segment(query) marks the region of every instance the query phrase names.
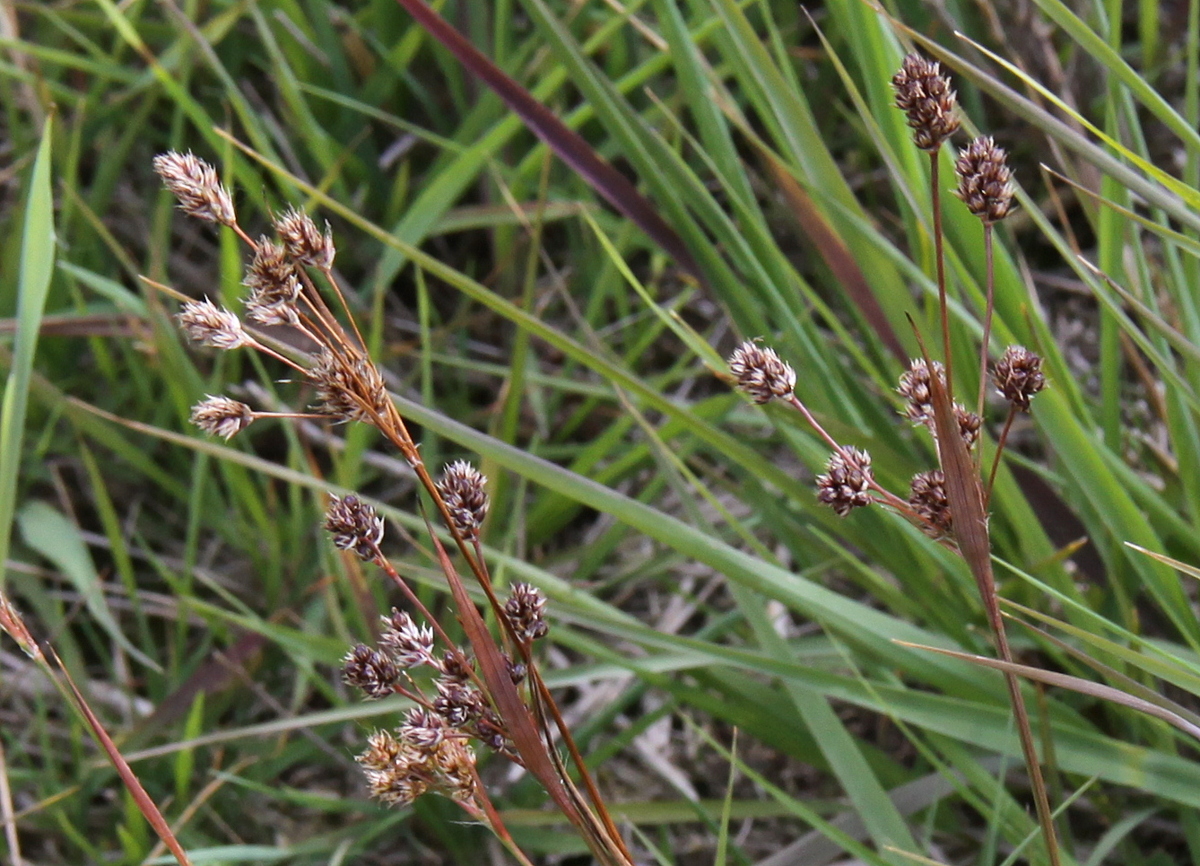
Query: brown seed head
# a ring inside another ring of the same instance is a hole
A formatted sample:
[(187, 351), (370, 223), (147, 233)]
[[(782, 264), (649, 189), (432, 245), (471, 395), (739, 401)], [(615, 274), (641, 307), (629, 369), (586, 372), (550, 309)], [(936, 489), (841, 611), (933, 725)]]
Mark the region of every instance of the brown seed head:
[(300, 322), (297, 301), (301, 291), (301, 284), (294, 265), (283, 247), (264, 236), (260, 238), (254, 259), (248, 269), (243, 283), (250, 291), (245, 303), (247, 314), (253, 321), (266, 325), (285, 325), (294, 326)]
[(916, 513), (922, 520), (922, 530), (933, 537), (942, 537), (950, 533), (952, 526), (952, 521), (948, 499), (945, 490), (945, 478), (942, 470), (936, 469), (914, 475), (911, 481), (911, 492), (908, 502)]
[(993, 372), (993, 380), (999, 393), (1012, 405), (1022, 411), (1028, 411), (1033, 397), (1045, 388), (1046, 382), (1045, 377), (1041, 370), (1041, 357), (1018, 344), (1007, 347), (1001, 358), (996, 362)]
[(954, 194), (961, 199), (972, 213), (988, 224), (994, 223), (1004, 218), (1011, 211), (1014, 191), (1011, 181), (1011, 172), (1006, 162), (1006, 152), (995, 144), (991, 137), (977, 137), (960, 153), (955, 169), (960, 183)]
[(765, 404), (776, 398), (789, 400), (793, 395), (796, 382), (796, 375), (792, 367), (781, 360), (774, 350), (762, 347), (748, 340), (737, 348), (728, 359), (729, 368), (737, 383), (738, 388), (749, 395), (756, 404)]
[(482, 716), (487, 704), (481, 692), (474, 687), (457, 682), (448, 682), (440, 679), (435, 685), (439, 693), (433, 704), (433, 710), (452, 728), (460, 729)]
[(359, 356), (347, 357), (324, 348), (318, 353), (312, 367), (305, 373), (317, 390), (316, 407), (322, 412), (343, 420), (354, 420), (371, 423), (388, 417), (391, 401), (380, 371), (370, 360)]
[(488, 480), (467, 461), (460, 460), (446, 466), (437, 484), (437, 488), (447, 507), (455, 527), (462, 537), (469, 541), (477, 538), (487, 513), (489, 502), (485, 487)]
[(337, 548), (351, 551), (364, 561), (373, 561), (379, 554), (379, 546), (384, 534), (384, 521), (376, 513), (373, 507), (352, 494), (342, 498), (331, 496), (323, 527), (332, 534), (332, 540)]
[(844, 448), (842, 452), (834, 452), (828, 461), (826, 474), (818, 476), (816, 480), (818, 501), (833, 508), (838, 517), (844, 517), (854, 508), (871, 504), (870, 485), (873, 479), (870, 454), (857, 448)]
[(206, 298), (202, 301), (191, 301), (185, 304), (178, 315), (180, 326), (191, 340), (206, 346), (228, 350), (248, 345), (251, 341), (237, 316), (226, 308), (218, 307)]
[(442, 675), (442, 679), (448, 682), (457, 682), (465, 684), (470, 680), (474, 667), (472, 662), (458, 647), (444, 651), (439, 668)]
[(220, 183), (215, 169), (189, 152), (185, 155), (172, 151), (154, 156), (153, 168), (161, 177), (165, 186), (177, 199), (182, 210), (190, 216), (228, 226), (236, 225), (236, 217), (231, 197), (227, 189)]
[(389, 656), (359, 643), (343, 659), (343, 679), (347, 684), (361, 689), (367, 698), (375, 700), (393, 694), (393, 687), (401, 675), (401, 670)]
[[(897, 391), (906, 401), (904, 413), (914, 425), (924, 425), (933, 428), (933, 406), (929, 367), (923, 359), (913, 359), (910, 363), (910, 369), (901, 376)], [(944, 368), (941, 362), (932, 362), (933, 370), (941, 383), (945, 384)]]
[(254, 413), (248, 405), (224, 396), (207, 395), (205, 400), (195, 405), (191, 412), (190, 421), (207, 434), (220, 436), (227, 440), (237, 433), (245, 429), (255, 418)]
[(311, 217), (297, 208), (290, 208), (274, 222), (275, 228), (289, 256), (302, 264), (327, 270), (332, 266), (336, 252), (328, 223), (324, 235), (320, 232)]
[(960, 124), (956, 114), (956, 95), (947, 77), (941, 73), (939, 62), (926, 60), (914, 52), (905, 57), (900, 68), (892, 79), (896, 105), (907, 114), (907, 123), (914, 131), (913, 136), (916, 147), (929, 152), (936, 152), (944, 141), (956, 131)]
[(977, 443), (983, 420), (976, 413), (969, 411), (961, 404), (956, 402), (953, 407), (960, 434), (969, 450)]
[(438, 746), (445, 738), (447, 730), (445, 722), (440, 716), (422, 707), (414, 707), (407, 712), (405, 721), (397, 731), (401, 741), (418, 749), (430, 750)]
[(517, 583), (512, 586), (510, 596), (505, 606), (505, 613), (517, 636), (522, 640), (529, 641), (539, 639), (547, 634), (549, 627), (544, 618), (546, 599), (537, 588), (527, 583)]
[(379, 642), (381, 647), (389, 651), (393, 659), (400, 667), (407, 669), (423, 665), (439, 666), (432, 653), (434, 641), (434, 631), (428, 624), (418, 626), (411, 616), (406, 612), (393, 608), (390, 615), (381, 618), (384, 626)]
[(379, 730), (368, 736), (368, 748), (355, 760), (368, 770), (380, 771), (394, 764), (402, 752), (402, 745), (390, 732)]

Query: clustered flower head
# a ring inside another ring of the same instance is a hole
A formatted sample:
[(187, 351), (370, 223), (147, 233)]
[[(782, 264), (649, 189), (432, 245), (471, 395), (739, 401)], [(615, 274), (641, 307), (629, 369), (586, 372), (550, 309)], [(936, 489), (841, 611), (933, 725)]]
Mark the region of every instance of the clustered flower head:
[(945, 477), (942, 470), (936, 469), (914, 475), (911, 481), (909, 504), (920, 520), (922, 528), (926, 533), (935, 537), (941, 537), (950, 534), (952, 527), (952, 521), (949, 503), (945, 489)]
[(934, 152), (959, 128), (960, 122), (956, 114), (956, 95), (947, 76), (942, 73), (938, 62), (928, 60), (914, 53), (906, 56), (892, 80), (896, 105), (906, 113), (908, 126), (913, 129), (914, 144), (922, 150)]
[(512, 586), (509, 598), (505, 606), (505, 612), (514, 632), (520, 640), (531, 641), (544, 637), (550, 629), (544, 618), (546, 599), (537, 588), (527, 583), (517, 583)]
[(168, 152), (154, 157), (153, 168), (161, 177), (166, 187), (177, 199), (182, 210), (189, 215), (199, 219), (233, 227), (237, 222), (230, 192), (220, 183), (214, 168), (191, 153)]
[[(388, 804), (405, 805), (429, 790), (457, 798), (470, 797), (475, 793), (474, 754), (468, 741), (474, 740), (519, 762), (503, 721), (475, 682), (473, 664), (457, 646), (437, 655), (434, 630), (428, 624), (419, 624), (406, 612), (395, 609), (382, 618), (383, 630), (376, 649), (357, 644), (343, 661), (343, 679), (370, 700), (401, 693), (416, 703), (396, 730), (376, 732), (357, 760), (365, 769), (372, 795)], [(426, 697), (409, 672), (419, 668), (432, 669), (434, 697)]]
[(437, 484), (437, 488), (446, 505), (456, 529), (463, 538), (469, 541), (477, 539), (487, 513), (489, 501), (486, 489), (487, 479), (467, 461), (459, 460), (446, 466)]
[(729, 369), (736, 381), (738, 388), (747, 394), (758, 404), (765, 404), (774, 399), (789, 399), (793, 396), (796, 383), (796, 375), (792, 367), (780, 359), (774, 350), (760, 346), (750, 340), (737, 347), (728, 360)]
[(955, 170), (959, 180), (955, 195), (965, 203), (970, 212), (988, 224), (997, 222), (1006, 217), (1012, 208), (1014, 192), (1005, 150), (995, 145), (994, 140), (990, 137), (976, 137), (959, 155)]
[(331, 533), (333, 542), (338, 549), (351, 551), (363, 561), (373, 561), (379, 554), (379, 546), (384, 536), (384, 521), (377, 514), (373, 507), (352, 494), (342, 498), (332, 495), (325, 515), (324, 528)]
[(831, 507), (839, 517), (844, 517), (854, 508), (868, 506), (872, 501), (870, 490), (873, 479), (870, 455), (865, 451), (851, 447), (836, 451), (830, 456), (825, 473), (816, 479), (818, 501)]
[[(940, 383), (946, 387), (943, 363), (935, 361), (930, 365), (923, 359), (912, 359), (909, 370), (900, 377), (897, 391), (905, 400), (904, 413), (914, 425), (927, 427), (936, 438), (936, 423), (934, 414), (930, 367)], [(979, 415), (966, 409), (960, 402), (953, 402), (952, 407), (960, 435), (969, 448), (976, 444), (983, 421)]]
[(205, 400), (195, 405), (192, 409), (190, 421), (206, 433), (219, 436), (227, 440), (254, 421), (254, 413), (248, 405), (224, 396), (207, 395)]
[(1002, 357), (996, 362), (993, 372), (993, 380), (999, 393), (1013, 406), (1022, 411), (1028, 411), (1033, 397), (1045, 388), (1046, 380), (1041, 368), (1041, 357), (1020, 345), (1008, 346)]

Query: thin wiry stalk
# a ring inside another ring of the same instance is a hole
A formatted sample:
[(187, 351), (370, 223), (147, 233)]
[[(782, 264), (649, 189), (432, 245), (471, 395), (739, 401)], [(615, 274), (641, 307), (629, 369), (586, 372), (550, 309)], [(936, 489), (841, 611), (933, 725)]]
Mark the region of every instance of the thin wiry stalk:
[[(979, 389), (976, 414), (983, 417), (988, 375), (988, 363), (990, 336), (994, 311), (994, 271), (993, 226), (986, 220), (983, 224), (985, 253), (986, 287), (985, 316), (980, 352)], [(991, 481), (986, 488), (990, 497)], [(1001, 445), (997, 450), (997, 460), (1002, 449)]]
[(929, 155), (931, 168), (930, 181), (935, 252), (936, 273), (939, 303), (939, 315), (941, 326), (942, 348), (947, 392), (953, 395), (952, 361), (950, 339), (945, 265), (940, 184), (939, 151), (931, 151)]

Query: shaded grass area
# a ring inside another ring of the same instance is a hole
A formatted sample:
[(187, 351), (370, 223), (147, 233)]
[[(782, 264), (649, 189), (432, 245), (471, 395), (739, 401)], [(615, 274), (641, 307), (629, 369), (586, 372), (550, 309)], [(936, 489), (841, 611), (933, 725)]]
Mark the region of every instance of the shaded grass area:
[[(244, 264), (232, 237), (183, 222), (149, 170), (155, 152), (190, 148), (221, 167), (246, 225), (261, 228), (288, 203), (311, 205), (335, 230), (338, 268), (429, 466), (470, 455), (492, 480), (486, 547), (499, 580), (531, 580), (552, 598), (552, 671), (614, 805), (668, 860), (709, 863), (722, 824), (716, 801), (734, 767), (733, 821), (755, 819), (727, 857), (828, 862), (847, 851), (870, 863), (912, 863), (889, 846), (947, 862), (997, 862), (1034, 831), (1001, 677), (893, 641), (990, 652), (971, 576), (961, 562), (893, 514), (871, 509), (842, 520), (817, 507), (810, 488), (828, 448), (787, 410), (750, 408), (713, 374), (739, 337), (764, 337), (801, 372), (798, 392), (839, 440), (871, 450), (878, 477), (895, 490), (933, 463), (932, 442), (900, 424), (892, 388), (903, 367), (882, 333), (916, 352), (906, 313), (929, 335), (935, 329), (927, 174), (887, 86), (909, 33), (863, 3), (827, 2), (813, 25), (792, 5), (654, 1), (613, 7), (548, 3), (442, 4), (452, 24), (639, 186), (697, 263), (690, 270), (618, 215), (392, 2), (352, 8), (280, 1), (246, 5), (22, 5), (0, 74), (13, 167), (3, 210), (5, 263), (28, 260), (25, 180), (51, 101), (58, 109), (51, 149), (57, 257), (32, 374), (17, 493), (6, 590), (59, 651), (192, 853), (226, 862), (478, 860), (489, 843), (442, 800), (391, 813), (370, 804), (352, 758), (368, 730), (394, 720), (395, 705), (359, 703), (338, 681), (339, 658), (394, 601), (378, 575), (336, 555), (317, 528), (325, 489), (369, 495), (395, 523), (396, 555), (433, 610), (444, 605), (409, 473), (365, 428), (259, 425), (230, 445), (197, 437), (185, 419), (203, 393), (230, 392), (265, 409), (302, 406), (311, 396), (254, 359), (182, 346), (170, 318), (175, 305), (137, 280), (139, 274), (236, 306)], [(1050, 0), (1029, 15), (1050, 25), (1028, 53), (1009, 19), (979, 19), (973, 9), (895, 4), (896, 18), (939, 40), (921, 47), (946, 61), (960, 87), (968, 121), (1016, 150), (1022, 216), (1000, 232), (995, 346), (1018, 341), (1042, 352), (1051, 381), (997, 485), (991, 530), (1002, 595), (1054, 619), (1051, 639), (1013, 625), (1022, 660), (1131, 690), (1134, 679), (1194, 709), (1197, 677), (1193, 580), (1125, 546), (1127, 541), (1195, 564), (1196, 452), (1196, 92), (1194, 20), (1168, 32), (1144, 3), (1130, 43), (1107, 5), (1082, 22)], [(1067, 690), (1030, 691), (1059, 804), (1079, 792), (1061, 824), (1077, 862), (1183, 862), (1195, 853), (1199, 772), (1191, 743), (1157, 720)], [(143, 862), (154, 842), (78, 724), (6, 648), (3, 747), (24, 855), (34, 862)], [(958, 370), (977, 353), (983, 270), (978, 221), (945, 200)], [(571, 834), (540, 819), (538, 790), (495, 769), (494, 782), (527, 850), (550, 857), (582, 850)], [(1053, 325), (1054, 285), (1080, 292), (1094, 314), (1088, 387)], [(964, 30), (1084, 106), (1078, 116), (946, 33)], [(0, 316), (16, 316), (21, 271), (0, 271)], [(1114, 204), (1034, 173), (1040, 160)], [(1056, 82), (1037, 61), (1064, 57), (1067, 74)], [(1095, 555), (1087, 564), (1066, 545), (1081, 536)], [(1109, 665), (1098, 672), (1069, 647)]]

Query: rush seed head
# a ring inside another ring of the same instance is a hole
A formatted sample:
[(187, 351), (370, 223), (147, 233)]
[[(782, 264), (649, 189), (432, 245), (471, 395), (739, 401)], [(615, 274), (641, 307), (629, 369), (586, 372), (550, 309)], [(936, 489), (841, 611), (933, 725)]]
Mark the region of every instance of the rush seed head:
[(873, 477), (870, 454), (857, 448), (845, 448), (840, 452), (834, 452), (829, 459), (826, 473), (817, 477), (816, 481), (818, 501), (833, 508), (838, 517), (844, 517), (855, 508), (871, 504), (870, 487)]
[(435, 637), (432, 627), (428, 625), (418, 625), (408, 613), (394, 608), (389, 615), (382, 617), (383, 629), (380, 639), (380, 646), (389, 651), (392, 657), (401, 668), (408, 669), (424, 665), (438, 666), (432, 652)]
[[(914, 425), (933, 426), (933, 408), (930, 369), (925, 360), (920, 358), (911, 360), (910, 369), (901, 376), (897, 391), (906, 401), (904, 413)], [(932, 366), (933, 372), (944, 386), (945, 381), (944, 368), (941, 362), (933, 361)]]
[(988, 224), (994, 223), (1004, 218), (1011, 211), (1014, 192), (1005, 150), (995, 145), (992, 137), (977, 137), (959, 155), (955, 169), (959, 182), (954, 194), (963, 201), (972, 213)]
[(1020, 345), (1013, 345), (1008, 347), (995, 365), (993, 372), (993, 380), (999, 393), (1012, 405), (1022, 411), (1028, 411), (1033, 397), (1045, 388), (1046, 380), (1041, 368), (1041, 357)]
[(336, 252), (328, 223), (323, 235), (310, 216), (297, 208), (290, 208), (274, 222), (275, 228), (289, 256), (302, 264), (325, 270), (331, 268)]
[(201, 301), (191, 301), (185, 304), (178, 315), (180, 326), (191, 340), (203, 345), (224, 350), (228, 350), (247, 345), (251, 342), (236, 314), (226, 308), (218, 307), (206, 298)]
[(489, 502), (485, 487), (487, 479), (467, 461), (460, 460), (446, 466), (436, 486), (449, 511), (455, 527), (465, 540), (472, 540), (477, 538), (487, 513)]
[(401, 676), (401, 669), (388, 655), (361, 644), (352, 648), (343, 661), (343, 679), (347, 684), (361, 689), (368, 699), (378, 699), (392, 694), (394, 686)]
[(227, 189), (220, 183), (215, 169), (189, 152), (185, 154), (172, 151), (157, 155), (153, 160), (153, 167), (162, 179), (166, 188), (176, 197), (182, 210), (190, 216), (228, 226), (236, 225), (236, 217), (231, 197)]
[(758, 404), (765, 404), (774, 399), (790, 399), (793, 395), (796, 382), (796, 375), (792, 367), (780, 359), (774, 350), (760, 346), (750, 340), (737, 348), (728, 359), (729, 368), (736, 381), (738, 388), (747, 394)]
[(546, 599), (537, 588), (527, 583), (517, 583), (512, 586), (510, 596), (505, 606), (505, 613), (517, 636), (526, 641), (536, 640), (546, 635), (549, 627), (544, 618)]
[(324, 528), (331, 533), (335, 546), (343, 550), (351, 550), (363, 561), (372, 561), (379, 553), (379, 546), (384, 534), (384, 522), (371, 506), (352, 494), (342, 498), (332, 495), (325, 516)]
[(943, 537), (951, 532), (952, 520), (949, 503), (945, 490), (945, 477), (942, 470), (936, 469), (914, 475), (911, 481), (909, 503), (913, 510), (922, 520), (922, 530), (934, 537)]
[(956, 95), (947, 76), (941, 73), (939, 62), (927, 60), (914, 52), (906, 56), (892, 80), (896, 105), (906, 113), (908, 126), (913, 129), (914, 142), (919, 149), (935, 153), (941, 146), (959, 127), (960, 123), (956, 115)]
[(191, 412), (190, 421), (208, 435), (217, 435), (227, 440), (247, 427), (254, 421), (255, 416), (251, 408), (246, 404), (224, 396), (207, 395), (205, 400), (195, 405)]

